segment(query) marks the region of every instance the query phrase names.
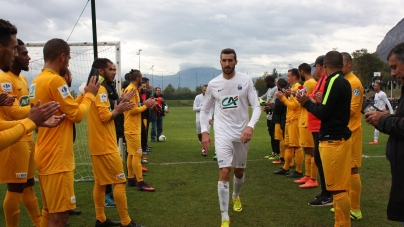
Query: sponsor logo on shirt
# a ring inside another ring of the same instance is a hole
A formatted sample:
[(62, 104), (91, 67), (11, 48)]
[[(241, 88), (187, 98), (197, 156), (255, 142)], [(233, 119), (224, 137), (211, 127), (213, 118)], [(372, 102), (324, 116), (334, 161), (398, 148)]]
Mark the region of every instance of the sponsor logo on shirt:
[(30, 100), (29, 96), (25, 95), (26, 96), (22, 96), (19, 100), (19, 106), (24, 107), (29, 105), (30, 104)]
[(27, 173), (16, 173), (16, 178), (22, 179), (23, 178), (27, 178)]
[(107, 98), (108, 100), (107, 95), (106, 93), (102, 93), (98, 96), (100, 96), (100, 102), (107, 102)]
[(238, 104), (237, 103), (239, 99), (238, 100), (238, 95), (230, 95), (228, 96), (222, 96), (220, 97), (221, 101), (222, 109), (238, 108)]
[(125, 178), (125, 174), (123, 173), (116, 175), (116, 178), (119, 179), (124, 179)]
[(70, 202), (73, 204), (76, 203), (76, 199), (75, 196), (73, 196), (70, 198)]
[(65, 98), (69, 96), (70, 96), (70, 92), (67, 85), (65, 84), (61, 86), (58, 88), (58, 90), (63, 98)]
[(32, 84), (31, 85), (31, 86), (29, 90), (29, 98), (35, 98), (36, 83)]
[(11, 83), (7, 82), (3, 83), (1, 83), (1, 87), (4, 93), (5, 92), (12, 92), (12, 87)]

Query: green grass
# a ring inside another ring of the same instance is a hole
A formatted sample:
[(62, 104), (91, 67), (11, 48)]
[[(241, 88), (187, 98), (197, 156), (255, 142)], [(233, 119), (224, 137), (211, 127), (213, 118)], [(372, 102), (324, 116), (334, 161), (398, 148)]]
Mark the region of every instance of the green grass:
[[(200, 146), (195, 131), (195, 116), (191, 107), (172, 107), (164, 120), (164, 134), (167, 138), (167, 142), (149, 143), (154, 147), (152, 154), (148, 156), (150, 164), (145, 165), (149, 170), (144, 180), (157, 189), (155, 193), (139, 192), (132, 188), (127, 188), (127, 196), (130, 216), (137, 222), (148, 227), (170, 226), (175, 227), (220, 226), (220, 215), (217, 192), (218, 170), (217, 164), (212, 159), (214, 147), (207, 157), (201, 156)], [(286, 226), (332, 226), (334, 222), (333, 214), (329, 212), (329, 207), (312, 208), (306, 204), (321, 190), (317, 189), (301, 189), (289, 179), (271, 173), (279, 168), (262, 157), (270, 152), (270, 142), (266, 127), (266, 119), (263, 113), (254, 132), (254, 137), (251, 143), (246, 172), (246, 179), (240, 196), (244, 209), (242, 213), (229, 212), (233, 227), (242, 226)], [(384, 158), (387, 135), (380, 134), (379, 145), (373, 146), (367, 144), (373, 137), (373, 129), (364, 123), (364, 149), (363, 153), (371, 158), (363, 158), (363, 166), (360, 170), (363, 186), (361, 203), (363, 216), (362, 220), (352, 222), (352, 226), (401, 226), (400, 223), (388, 221), (386, 215), (386, 210), (390, 186), (390, 177), (389, 162)], [(69, 222), (71, 227), (94, 226), (95, 216), (92, 197), (93, 182), (79, 182), (74, 184), (77, 201), (77, 208), (83, 211), (83, 215), (70, 217)], [(20, 226), (32, 226), (25, 210), (21, 205)], [(105, 208), (107, 217), (115, 220), (119, 219), (116, 208)], [(6, 190), (6, 185), (0, 185), (0, 198), (4, 198)], [(5, 226), (3, 211), (0, 207), (0, 226)], [(40, 198), (38, 185), (36, 185), (36, 193)]]

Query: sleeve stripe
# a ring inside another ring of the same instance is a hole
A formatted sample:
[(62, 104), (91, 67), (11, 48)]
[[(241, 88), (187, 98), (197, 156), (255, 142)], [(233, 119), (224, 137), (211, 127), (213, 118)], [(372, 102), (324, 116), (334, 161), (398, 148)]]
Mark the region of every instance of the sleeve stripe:
[(322, 105), (325, 105), (327, 102), (331, 89), (335, 80), (339, 75), (338, 73), (337, 75), (332, 78), (331, 78), (328, 88), (327, 86), (327, 91), (325, 97), (323, 99)]

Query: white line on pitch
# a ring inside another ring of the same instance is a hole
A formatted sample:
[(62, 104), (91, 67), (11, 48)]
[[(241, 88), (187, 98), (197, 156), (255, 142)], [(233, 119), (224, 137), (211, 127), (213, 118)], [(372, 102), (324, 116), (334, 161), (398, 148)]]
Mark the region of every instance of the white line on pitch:
[[(174, 165), (191, 164), (195, 164), (212, 163), (216, 163), (216, 161), (201, 161), (199, 162), (180, 162), (164, 163), (150, 163), (147, 165)], [(253, 160), (247, 160), (247, 162), (264, 161), (266, 161), (266, 159), (257, 159)]]

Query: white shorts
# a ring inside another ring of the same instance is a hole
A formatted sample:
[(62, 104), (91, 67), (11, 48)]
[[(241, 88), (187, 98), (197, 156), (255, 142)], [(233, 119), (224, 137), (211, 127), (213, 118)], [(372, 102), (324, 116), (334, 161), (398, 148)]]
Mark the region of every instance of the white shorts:
[[(201, 126), (199, 121), (197, 121), (196, 124), (196, 132), (197, 134), (201, 134)], [(210, 135), (210, 130), (211, 126), (209, 123), (207, 130)]]
[(219, 166), (219, 168), (227, 167), (242, 168), (246, 168), (249, 143), (235, 142), (229, 140), (224, 138), (215, 138), (215, 149), (217, 157), (217, 161)]

